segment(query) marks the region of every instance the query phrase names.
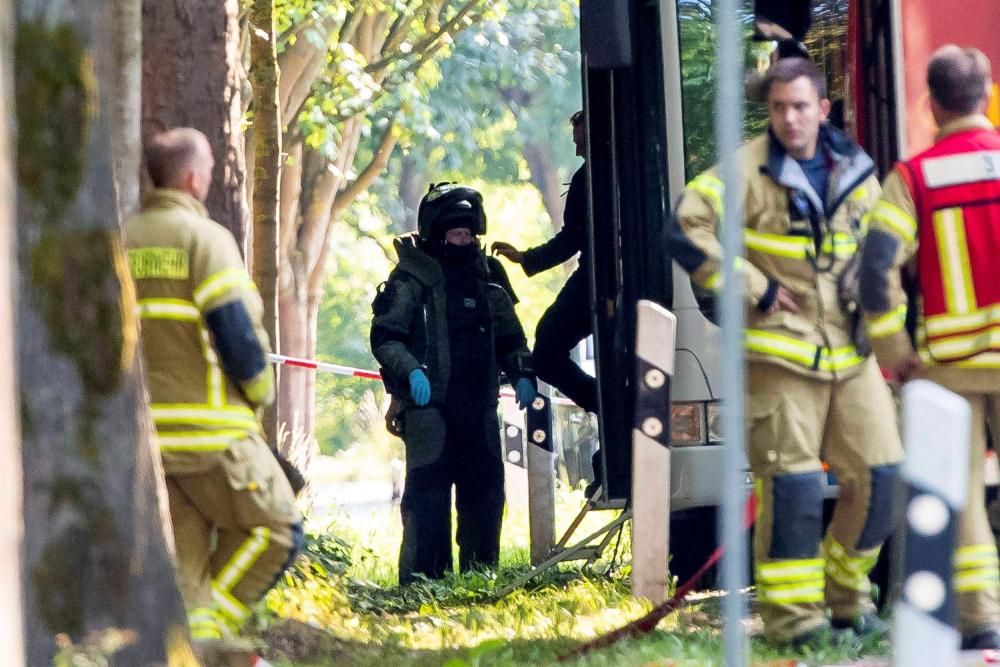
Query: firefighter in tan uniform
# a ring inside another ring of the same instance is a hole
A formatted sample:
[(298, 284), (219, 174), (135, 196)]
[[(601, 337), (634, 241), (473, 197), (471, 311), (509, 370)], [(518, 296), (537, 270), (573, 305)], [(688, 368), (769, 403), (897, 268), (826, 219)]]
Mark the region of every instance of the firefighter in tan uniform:
[[(928, 67), (931, 109), (939, 128), (935, 146), (897, 165), (886, 181), (883, 196), (873, 209), (861, 266), (861, 300), (876, 355), (883, 366), (893, 370), (901, 381), (920, 375), (962, 395), (971, 403), (973, 419), (966, 506), (960, 517), (954, 581), (959, 603), (959, 624), (965, 649), (1000, 648), (1000, 575), (997, 552), (984, 507), (983, 465), (985, 442), (985, 418), (989, 418), (995, 438), (1000, 431), (1000, 241), (1000, 137), (984, 115), (991, 75), (989, 61), (977, 50), (948, 45), (935, 52)], [(908, 300), (901, 283), (901, 269), (905, 270), (917, 288), (915, 323), (916, 351), (906, 327)]]
[[(891, 395), (874, 361), (856, 346), (855, 324), (840, 283), (862, 237), (861, 219), (880, 194), (872, 160), (842, 133), (823, 122), (829, 109), (823, 75), (804, 58), (786, 58), (773, 65), (764, 82), (771, 131), (747, 143), (739, 152), (743, 183), (745, 257), (741, 262), (747, 305), (746, 329), (748, 461), (757, 481), (759, 512), (754, 538), (755, 576), (765, 636), (774, 643), (806, 646), (851, 640), (853, 632), (864, 635), (886, 632), (886, 624), (874, 615), (868, 575), (891, 528), (890, 503), (902, 453)], [(725, 187), (714, 168), (691, 180), (680, 202), (672, 235), (674, 256), (700, 287), (721, 289), (721, 248), (718, 239)], [(825, 537), (822, 526), (825, 475), (820, 458), (829, 463), (839, 482), (839, 499)]]
[(192, 638), (206, 644), (234, 637), (249, 614), (249, 607), (272, 586), (302, 544), (301, 518), (295, 506), (293, 493), (276, 459), (261, 437), (256, 410), (274, 399), (274, 375), (267, 358), (269, 343), (261, 324), (262, 304), (230, 232), (208, 218), (202, 203), (210, 186), (213, 161), (207, 139), (194, 129), (180, 128), (156, 136), (146, 150), (146, 161), (154, 188), (144, 200), (141, 211), (126, 223), (124, 233), (142, 321), (142, 342), (154, 419), (166, 477), (172, 523), (176, 541), (179, 586), (188, 611)]

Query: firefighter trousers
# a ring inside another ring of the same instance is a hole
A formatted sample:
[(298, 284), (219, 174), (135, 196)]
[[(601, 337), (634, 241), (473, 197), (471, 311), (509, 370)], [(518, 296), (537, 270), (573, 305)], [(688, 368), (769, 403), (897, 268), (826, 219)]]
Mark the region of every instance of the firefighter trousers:
[(176, 545), (178, 582), (187, 610), (192, 639), (219, 639), (235, 636), (249, 615), (249, 607), (265, 594), (303, 546), (301, 518), (295, 506), (293, 493), (278, 463), (263, 440), (253, 435), (234, 442), (223, 452), (201, 455), (215, 460), (202, 471), (172, 474), (168, 467), (166, 477), (170, 510)]
[(399, 562), (399, 579), (401, 584), (412, 583), (417, 573), (432, 578), (439, 578), (452, 571), (451, 500), (454, 485), (457, 520), (456, 540), (459, 547), (459, 569), (464, 572), (478, 565), (495, 567), (499, 559), (499, 544), (504, 501), (504, 472), (500, 449), (500, 429), (495, 405), (485, 408), (411, 408), (406, 412), (404, 426), (407, 471), (401, 505), (403, 533)]
[(968, 400), (972, 408), (971, 435), (967, 494), (964, 508), (958, 519), (957, 547), (954, 558), (954, 583), (959, 610), (958, 627), (965, 635), (1000, 626), (1000, 570), (998, 566), (997, 549), (989, 523), (985, 506), (983, 469), (986, 444), (986, 427), (988, 422), (995, 437), (1000, 431), (1000, 394), (971, 393), (955, 386), (952, 390)]
[[(858, 374), (835, 382), (817, 381), (775, 365), (757, 362), (748, 364), (747, 428), (749, 465), (756, 478), (759, 512), (754, 535), (755, 578), (765, 637), (781, 643), (825, 623), (825, 608), (836, 618), (845, 620), (873, 611), (868, 575), (893, 527), (893, 498), (903, 455), (892, 397), (874, 361), (868, 358)], [(822, 462), (827, 462), (839, 485), (838, 500), (825, 536), (822, 528), (825, 479)]]

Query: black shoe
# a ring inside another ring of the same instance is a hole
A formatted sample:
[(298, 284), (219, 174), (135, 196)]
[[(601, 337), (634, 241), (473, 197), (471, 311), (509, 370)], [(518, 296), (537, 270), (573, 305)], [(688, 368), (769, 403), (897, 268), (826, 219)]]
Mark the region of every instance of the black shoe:
[(988, 628), (978, 632), (962, 635), (961, 650), (979, 650), (1000, 649), (1000, 629), (996, 628)]
[(786, 644), (799, 651), (807, 650), (814, 651), (819, 651), (832, 648), (842, 649), (853, 648), (857, 638), (852, 629), (843, 629), (835, 628), (825, 623), (793, 637)]
[(834, 618), (831, 619), (831, 627), (836, 630), (851, 630), (858, 637), (865, 640), (881, 640), (887, 638), (890, 630), (890, 624), (873, 613), (864, 613), (856, 616), (850, 619)]

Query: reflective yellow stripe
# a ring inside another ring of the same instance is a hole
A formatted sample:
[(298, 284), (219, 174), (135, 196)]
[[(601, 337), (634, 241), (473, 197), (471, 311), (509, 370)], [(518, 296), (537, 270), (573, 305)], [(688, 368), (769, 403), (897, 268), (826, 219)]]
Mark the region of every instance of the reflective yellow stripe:
[(253, 284), (244, 267), (225, 269), (211, 276), (203, 282), (194, 290), (194, 301), (199, 309), (203, 309), (209, 301), (233, 288)]
[(878, 550), (873, 554), (865, 556), (853, 557), (849, 555), (845, 548), (830, 535), (826, 536), (821, 545), (821, 552), (826, 560), (826, 575), (831, 579), (846, 589), (864, 593), (870, 591), (870, 582), (867, 575), (875, 565), (878, 557)]
[(950, 314), (937, 315), (926, 318), (924, 323), (928, 336), (944, 336), (949, 334), (980, 330), (991, 326), (1000, 325), (1000, 305), (996, 305), (967, 314)]
[(881, 222), (905, 241), (911, 243), (915, 241), (917, 233), (917, 225), (916, 220), (894, 204), (882, 199), (877, 202), (871, 211), (871, 222)]
[(944, 294), (947, 308), (950, 313), (969, 313), (976, 310), (976, 299), (972, 279), (965, 228), (964, 218), (961, 208), (951, 208), (935, 211), (933, 219), (944, 286)]
[(245, 542), (238, 548), (213, 582), (213, 586), (224, 592), (230, 591), (243, 578), (247, 571), (267, 548), (270, 542), (270, 530), (266, 527), (255, 527)]
[(767, 254), (797, 259), (805, 259), (812, 240), (806, 237), (791, 236), (763, 233), (750, 230), (744, 230), (744, 240), (746, 248)]
[(793, 581), (804, 578), (802, 575), (808, 575), (822, 578), (824, 562), (822, 559), (785, 560), (765, 563), (759, 563), (756, 568), (758, 581), (773, 582)]
[(822, 602), (824, 598), (824, 586), (821, 581), (819, 584), (806, 586), (785, 587), (777, 588), (758, 588), (759, 599), (763, 602), (780, 603), (786, 604), (799, 603)]
[(200, 313), (193, 302), (181, 299), (165, 298), (148, 298), (137, 301), (137, 311), (140, 317), (146, 319), (160, 319), (196, 322), (200, 320)]
[(946, 359), (950, 357), (961, 357), (973, 355), (993, 348), (1000, 347), (1000, 328), (993, 328), (984, 331), (963, 336), (957, 336), (938, 340), (928, 341), (927, 346), (931, 354), (938, 359)]
[(954, 582), (955, 589), (959, 592), (970, 592), (974, 591), (995, 589), (1000, 583), (1000, 575), (995, 570), (990, 572), (983, 572), (967, 573), (956, 575)]
[[(708, 289), (717, 291), (717, 290), (721, 289), (723, 282), (723, 272), (720, 270), (709, 276), (704, 285)], [(733, 262), (734, 269), (740, 272), (743, 268), (743, 259), (739, 257), (736, 257)]]
[(189, 272), (189, 260), (187, 252), (178, 248), (153, 247), (132, 248), (127, 251), (130, 272), (134, 279), (168, 279), (183, 280), (188, 278)]
[(241, 627), (250, 614), (250, 610), (228, 592), (220, 589), (217, 585), (213, 584), (212, 588), (213, 598), (218, 606), (224, 621), (233, 632), (238, 632)]
[[(749, 351), (785, 359), (806, 367), (826, 371), (837, 371), (850, 368), (864, 361), (854, 346), (845, 346), (833, 349), (822, 347), (790, 337), (763, 330), (746, 329), (744, 347)], [(820, 353), (818, 367), (816, 363), (817, 348)]]
[(157, 435), (160, 449), (173, 452), (203, 452), (222, 451), (226, 449), (236, 440), (246, 437), (249, 433), (245, 430), (188, 431), (158, 431)]
[(710, 174), (704, 173), (694, 178), (686, 187), (706, 197), (710, 202), (717, 216), (722, 219), (724, 210), (724, 194), (725, 188), (722, 180)]
[(211, 343), (210, 337), (207, 329), (201, 328), (201, 337), (202, 350), (206, 363), (206, 388), (207, 392), (206, 399), (208, 406), (221, 407), (225, 405), (224, 378), (216, 353)]
[(243, 428), (257, 431), (258, 423), (255, 413), (249, 408), (241, 406), (232, 406), (221, 408), (198, 404), (168, 404), (161, 403), (150, 406), (154, 422), (157, 426), (170, 424), (174, 425), (181, 424)]
[(188, 614), (188, 624), (193, 639), (221, 639), (224, 635), (221, 627), (221, 620), (213, 608), (200, 607), (191, 610)]
[(998, 555), (996, 545), (988, 542), (981, 544), (975, 544), (957, 548), (955, 551), (953, 561), (956, 567), (962, 566), (967, 563), (973, 563), (978, 562), (984, 558), (989, 558), (994, 563), (998, 562)]
[(896, 309), (882, 315), (868, 320), (868, 327), (869, 335), (873, 338), (887, 337), (903, 329), (905, 325), (907, 310), (907, 306), (904, 304), (897, 307)]
[(242, 384), (243, 392), (248, 400), (256, 404), (262, 403), (267, 399), (271, 392), (273, 387), (273, 379), (270, 366), (268, 366), (254, 379)]
[[(747, 248), (761, 253), (783, 257), (803, 260), (814, 255), (814, 240), (809, 237), (794, 235), (784, 235), (765, 233), (749, 230), (744, 230), (744, 241)], [(850, 258), (857, 250), (857, 241), (851, 234), (837, 232), (824, 238), (821, 251), (826, 254), (831, 253), (840, 258)]]

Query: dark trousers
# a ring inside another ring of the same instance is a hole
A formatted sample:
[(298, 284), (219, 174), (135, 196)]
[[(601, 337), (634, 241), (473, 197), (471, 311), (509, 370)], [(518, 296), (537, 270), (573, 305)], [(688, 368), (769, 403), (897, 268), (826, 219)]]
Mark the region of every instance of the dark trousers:
[(570, 353), (577, 344), (592, 333), (592, 324), (588, 281), (584, 271), (578, 269), (569, 279), (554, 301), (543, 315), (537, 326), (535, 344), (532, 356), (537, 377), (555, 387), (582, 408), (590, 412), (597, 412), (597, 392), (595, 379), (582, 370), (570, 357)]
[(501, 458), (499, 425), (495, 405), (484, 409), (442, 409), (435, 407), (409, 409), (405, 415), (404, 436), (407, 460), (407, 472), (401, 506), (403, 534), (399, 563), (399, 580), (401, 584), (412, 583), (417, 573), (437, 579), (452, 570), (451, 511), (451, 491), (455, 488), (460, 571), (467, 571), (479, 565), (493, 567), (498, 564), (500, 535), (504, 498), (504, 472)]

